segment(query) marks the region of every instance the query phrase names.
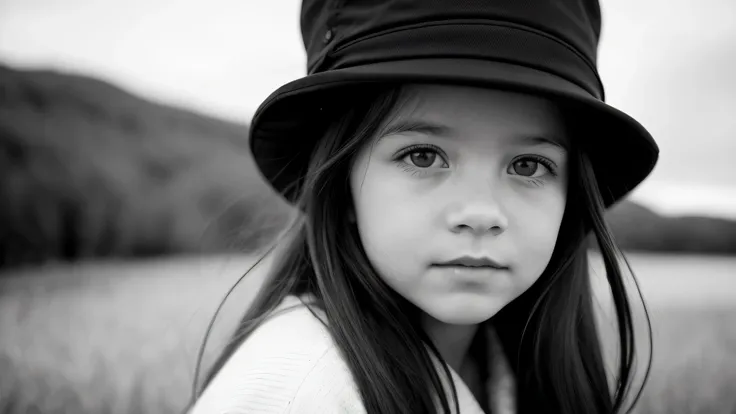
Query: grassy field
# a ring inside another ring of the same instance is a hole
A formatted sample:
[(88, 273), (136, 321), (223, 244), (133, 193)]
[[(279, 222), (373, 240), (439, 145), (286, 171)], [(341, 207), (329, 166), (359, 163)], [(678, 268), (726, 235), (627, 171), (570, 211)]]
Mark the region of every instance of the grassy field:
[[(0, 413), (176, 413), (183, 407), (188, 396), (197, 350), (206, 326), (218, 302), (227, 289), (253, 261), (247, 257), (180, 258), (130, 262), (92, 262), (76, 265), (59, 265), (13, 272), (0, 278)], [(650, 308), (654, 332), (654, 359), (650, 380), (636, 412), (642, 414), (736, 413), (736, 257), (630, 255), (631, 260)], [(243, 282), (228, 302), (208, 347), (206, 362), (219, 350), (234, 323), (258, 289), (266, 264)], [(595, 259), (592, 265), (596, 286), (600, 287), (601, 265)], [(602, 317), (606, 316), (607, 302), (603, 293), (600, 300)], [(639, 335), (645, 359), (647, 350), (643, 335)], [(644, 327), (639, 308), (637, 326)]]

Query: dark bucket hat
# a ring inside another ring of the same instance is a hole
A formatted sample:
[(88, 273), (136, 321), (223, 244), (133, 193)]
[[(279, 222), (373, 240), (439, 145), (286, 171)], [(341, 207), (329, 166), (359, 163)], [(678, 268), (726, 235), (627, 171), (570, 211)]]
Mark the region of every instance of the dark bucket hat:
[(298, 195), (300, 179), (304, 176), (312, 148), (325, 131), (321, 108), (329, 106), (336, 96), (349, 97), (351, 90), (387, 83), (427, 83), (484, 87), (532, 94), (558, 101), (574, 127), (572, 140), (590, 156), (606, 208), (618, 201), (646, 178), (655, 166), (660, 150), (645, 128), (626, 114), (604, 103), (604, 89), (597, 71), (596, 60), (601, 21), (598, 0), (303, 0), (301, 14), (301, 28), (308, 59), (308, 75), (283, 86), (268, 97), (255, 113), (250, 130), (250, 147), (257, 165), (266, 180), (288, 201), (293, 203)]

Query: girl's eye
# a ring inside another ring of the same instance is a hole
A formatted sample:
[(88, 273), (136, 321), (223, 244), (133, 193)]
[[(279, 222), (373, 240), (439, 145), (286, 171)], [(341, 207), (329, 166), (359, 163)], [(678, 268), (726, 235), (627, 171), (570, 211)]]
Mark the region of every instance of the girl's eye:
[(433, 152), (425, 151), (419, 151), (409, 154), (408, 156), (414, 166), (421, 168), (428, 168), (432, 166), (437, 158), (437, 154)]
[(511, 164), (508, 172), (513, 175), (517, 175), (528, 178), (537, 178), (542, 177), (548, 174), (555, 174), (553, 167), (551, 162), (541, 157), (531, 156), (526, 156), (526, 157), (518, 159)]
[(438, 152), (438, 150), (428, 146), (415, 146), (406, 149), (400, 157), (399, 159), (408, 166), (421, 169), (436, 168), (448, 168), (447, 164)]

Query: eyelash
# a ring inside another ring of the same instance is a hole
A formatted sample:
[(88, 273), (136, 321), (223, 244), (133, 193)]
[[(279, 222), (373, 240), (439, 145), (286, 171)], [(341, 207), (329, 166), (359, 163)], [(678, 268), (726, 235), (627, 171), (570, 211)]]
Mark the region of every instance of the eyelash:
[[(420, 174), (426, 173), (427, 168), (419, 168), (403, 161), (406, 156), (416, 152), (432, 152), (436, 154), (444, 160), (445, 164), (449, 164), (440, 148), (433, 145), (425, 144), (415, 144), (404, 149), (397, 155), (395, 159), (403, 168), (405, 172), (411, 172), (413, 176)], [(557, 176), (556, 168), (553, 162), (544, 157), (536, 155), (530, 154), (515, 158), (511, 164), (523, 160), (532, 160), (541, 164), (547, 169), (552, 176)], [(544, 180), (539, 177), (529, 177), (519, 176), (526, 179), (531, 183), (540, 186), (544, 186)]]
[(399, 161), (410, 154), (417, 152), (433, 152), (438, 155), (442, 156), (443, 152), (439, 147), (429, 144), (416, 144), (402, 149), (396, 157)]

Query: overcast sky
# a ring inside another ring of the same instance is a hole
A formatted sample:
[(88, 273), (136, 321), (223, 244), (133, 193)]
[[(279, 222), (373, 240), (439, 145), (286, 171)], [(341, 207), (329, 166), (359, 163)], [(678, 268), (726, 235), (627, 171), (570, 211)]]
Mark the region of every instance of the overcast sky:
[[(47, 0), (0, 0), (0, 61), (21, 68), (55, 68), (91, 75), (113, 82), (143, 96), (246, 123), (261, 101), (282, 84), (304, 75), (305, 57), (299, 31), (299, 1), (295, 0)], [(736, 36), (736, 0), (603, 0), (604, 25), (599, 57), (599, 69), (606, 87), (608, 102), (633, 116), (649, 129), (661, 147), (661, 160), (650, 178), (634, 192), (633, 198), (665, 213), (698, 213), (736, 218)]]

